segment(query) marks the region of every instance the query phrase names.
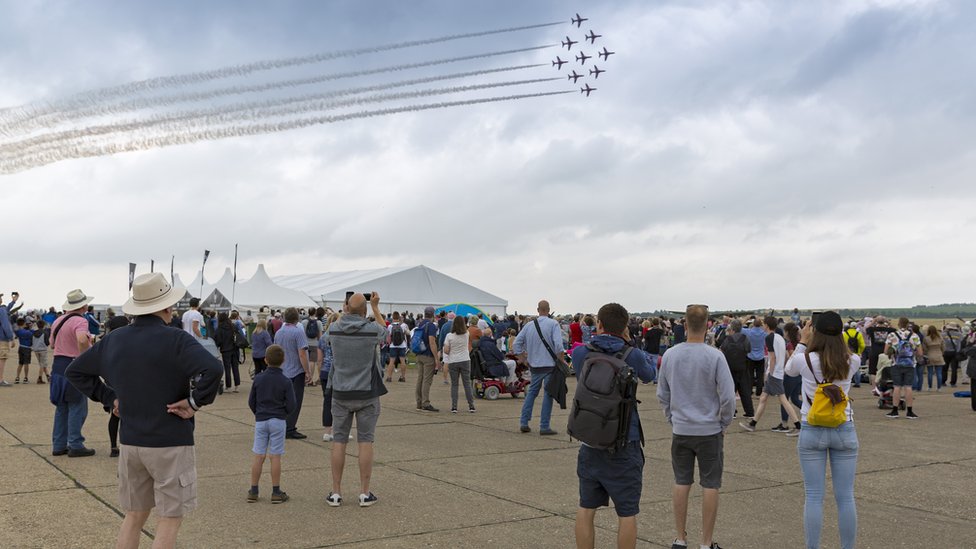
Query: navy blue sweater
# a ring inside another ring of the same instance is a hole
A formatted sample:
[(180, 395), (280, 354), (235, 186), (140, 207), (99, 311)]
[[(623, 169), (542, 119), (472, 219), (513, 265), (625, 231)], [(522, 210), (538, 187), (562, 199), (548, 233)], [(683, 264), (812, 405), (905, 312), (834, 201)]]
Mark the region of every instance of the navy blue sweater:
[(255, 377), (249, 396), (248, 404), (255, 417), (256, 422), (271, 419), (284, 419), (298, 407), (292, 381), (285, 377), (280, 367), (270, 367)]
[(108, 407), (118, 398), (121, 421), (120, 440), (122, 444), (145, 447), (164, 447), (193, 445), (194, 420), (186, 420), (167, 412), (167, 406), (191, 396), (190, 381), (195, 380), (192, 396), (198, 407), (212, 403), (223, 376), (223, 366), (194, 337), (183, 331), (165, 325), (159, 316), (143, 315), (136, 318), (131, 325), (112, 330), (90, 349), (72, 361), (64, 375), (82, 393)]

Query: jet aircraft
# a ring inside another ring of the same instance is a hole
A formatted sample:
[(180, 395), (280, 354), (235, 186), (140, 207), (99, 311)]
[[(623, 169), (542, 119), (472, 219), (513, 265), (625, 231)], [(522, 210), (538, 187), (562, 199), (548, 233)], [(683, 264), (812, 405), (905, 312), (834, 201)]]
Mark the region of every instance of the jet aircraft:
[(585, 65), (585, 61), (590, 58), (592, 58), (592, 56), (587, 56), (582, 50), (578, 56), (576, 56), (576, 60), (580, 61), (581, 65)]
[(561, 70), (561, 66), (568, 62), (562, 60), (557, 55), (556, 60), (552, 61), (552, 65), (557, 67), (558, 70)]
[(589, 19), (587, 18), (581, 18), (581, 16), (577, 13), (576, 12), (575, 17), (576, 18), (571, 18), (571, 24), (577, 24), (577, 27), (580, 28), (583, 21), (587, 21)]
[(588, 85), (590, 84), (585, 84), (585, 87), (581, 88), (580, 87), (581, 94), (585, 93), (588, 98), (590, 96), (589, 95), (592, 91), (596, 91), (597, 88), (592, 88)]
[(606, 72), (606, 70), (602, 70), (600, 69), (595, 65), (593, 66), (595, 67), (588, 72), (592, 75), (593, 75), (596, 80), (598, 78), (600, 73)]
[(578, 41), (573, 41), (567, 36), (565, 41), (560, 42), (563, 46), (567, 47), (567, 50), (571, 50), (572, 45), (578, 43)]
[[(585, 75), (577, 74), (575, 70), (573, 70), (573, 72), (569, 75), (567, 75), (567, 78), (573, 81), (574, 85), (576, 83), (578, 79), (584, 76)], [(600, 72), (604, 72), (606, 71), (602, 71)]]
[(608, 61), (607, 60), (609, 56), (616, 53), (612, 51), (608, 51), (606, 47), (604, 47), (602, 52), (599, 52), (598, 55), (599, 56), (604, 58), (604, 61)]
[(590, 30), (590, 32), (588, 35), (584, 35), (584, 39), (589, 39), (591, 42), (591, 44), (594, 44), (596, 38), (602, 37), (602, 35), (595, 34), (593, 30)]

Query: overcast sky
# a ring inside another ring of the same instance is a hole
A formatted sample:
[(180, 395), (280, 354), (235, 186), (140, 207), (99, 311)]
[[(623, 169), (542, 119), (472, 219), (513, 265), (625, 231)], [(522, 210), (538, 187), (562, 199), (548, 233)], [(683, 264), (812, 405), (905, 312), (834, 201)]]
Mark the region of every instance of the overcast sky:
[[(152, 257), (165, 272), (172, 254), (184, 282), (194, 278), (204, 249), (212, 250), (207, 277), (214, 281), (232, 261), (234, 243), (240, 243), (240, 279), (264, 262), (271, 275), (424, 264), (510, 300), (510, 310), (530, 311), (539, 298), (548, 298), (559, 313), (594, 309), (611, 300), (638, 311), (706, 303), (714, 308), (870, 306), (888, 307), (975, 300), (964, 281), (976, 265), (965, 244), (974, 225), (976, 97), (971, 76), (976, 73), (976, 2), (960, 1), (680, 2), (638, 0), (580, 4), (582, 29), (568, 24), (576, 8), (562, 1), (278, 2), (93, 2), (0, 0), (0, 108), (34, 104), (151, 77), (210, 70), (244, 63), (553, 21), (564, 25), (335, 60), (215, 84), (244, 84), (549, 44), (554, 48), (424, 70), (306, 86), (257, 98), (313, 93), (411, 78), (573, 58), (557, 42), (592, 29), (604, 36), (582, 50), (592, 55), (603, 45), (618, 53), (605, 62), (589, 99), (564, 79), (567, 71), (548, 66), (467, 80), (464, 84), (561, 76), (560, 81), (434, 98), (434, 102), (570, 89), (571, 94), (368, 118), (273, 133), (66, 161), (0, 177), (2, 214), (9, 238), (0, 263), (0, 292), (21, 291), (29, 306), (60, 305), (67, 291), (79, 286), (102, 303), (120, 304), (126, 297), (127, 262), (145, 272)], [(417, 98), (389, 106), (430, 102)]]

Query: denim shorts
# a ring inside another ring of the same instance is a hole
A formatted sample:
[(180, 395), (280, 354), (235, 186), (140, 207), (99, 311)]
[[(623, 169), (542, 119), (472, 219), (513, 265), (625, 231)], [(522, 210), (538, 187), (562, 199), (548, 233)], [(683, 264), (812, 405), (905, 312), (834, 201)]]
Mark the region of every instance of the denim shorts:
[(270, 419), (256, 422), (254, 438), (253, 453), (257, 455), (283, 455), (284, 453), (286, 426), (286, 419)]
[(603, 506), (608, 506), (611, 498), (615, 506), (616, 514), (620, 517), (636, 516), (639, 512), (639, 502), (642, 490), (642, 473), (644, 462), (643, 452), (638, 442), (632, 441), (620, 450), (612, 454), (607, 451), (581, 445), (578, 456), (577, 473), (579, 479), (580, 507), (586, 509), (596, 509)]
[(894, 387), (898, 387), (913, 386), (915, 379), (915, 368), (911, 366), (891, 366), (891, 378)]
[(405, 358), (407, 349), (404, 346), (403, 348), (390, 346), (388, 351), (390, 359)]
[(700, 479), (699, 483), (703, 488), (716, 489), (721, 488), (724, 458), (724, 436), (721, 432), (713, 435), (703, 436), (673, 435), (671, 453), (675, 485), (692, 485), (694, 481), (694, 466), (697, 459)]

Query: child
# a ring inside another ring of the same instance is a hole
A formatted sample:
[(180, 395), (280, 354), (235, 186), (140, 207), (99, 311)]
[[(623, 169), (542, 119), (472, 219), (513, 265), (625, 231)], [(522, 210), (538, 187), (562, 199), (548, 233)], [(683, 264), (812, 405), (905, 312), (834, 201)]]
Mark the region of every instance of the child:
[(34, 354), (37, 358), (40, 368), (37, 383), (42, 384), (46, 383), (45, 378), (50, 379), (50, 374), (48, 368), (48, 348), (50, 344), (50, 332), (44, 320), (38, 320), (36, 323), (36, 328), (33, 333), (33, 342), (32, 347)]
[(283, 347), (276, 345), (272, 345), (267, 348), (265, 358), (268, 368), (256, 376), (253, 382), (248, 401), (249, 407), (255, 415), (255, 432), (253, 449), (254, 457), (251, 469), (251, 487), (247, 494), (247, 502), (254, 502), (258, 501), (258, 486), (266, 454), (271, 455), (271, 473), (273, 488), (271, 504), (283, 503), (289, 499), (288, 495), (280, 489), (281, 457), (284, 453), (284, 446), (286, 427), (286, 417), (296, 409), (297, 405), (295, 393), (291, 381), (282, 374), (281, 366), (285, 357)]
[(18, 318), (16, 323), (17, 327), (15, 334), (18, 339), (19, 346), (18, 351), (18, 363), (17, 376), (14, 383), (20, 383), (20, 373), (23, 369), (23, 383), (28, 385), (29, 366), (31, 362), (31, 358), (33, 339), (33, 332), (28, 327), (24, 318)]

